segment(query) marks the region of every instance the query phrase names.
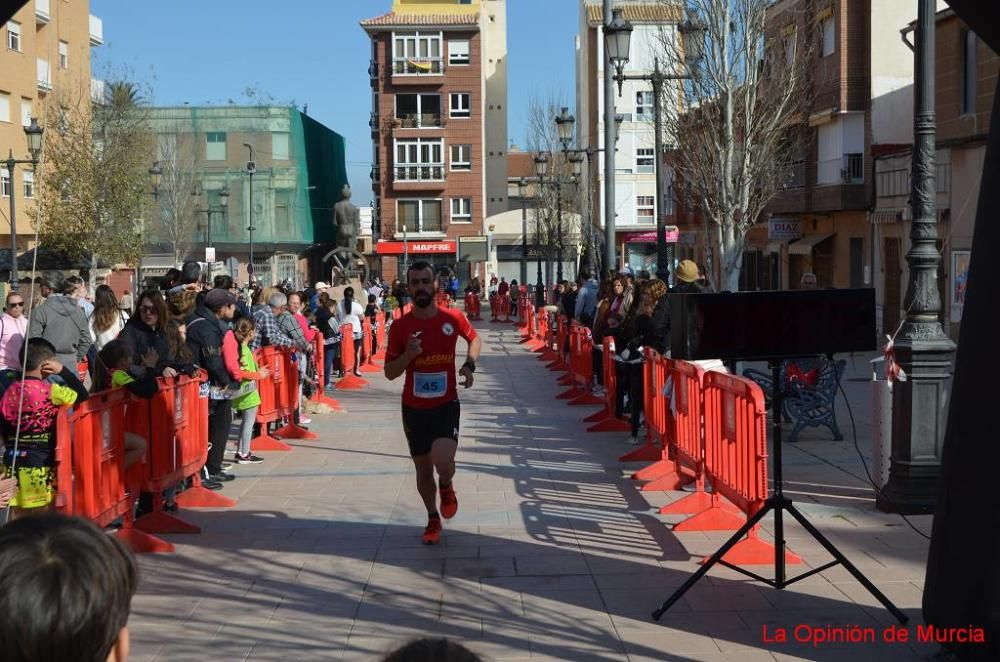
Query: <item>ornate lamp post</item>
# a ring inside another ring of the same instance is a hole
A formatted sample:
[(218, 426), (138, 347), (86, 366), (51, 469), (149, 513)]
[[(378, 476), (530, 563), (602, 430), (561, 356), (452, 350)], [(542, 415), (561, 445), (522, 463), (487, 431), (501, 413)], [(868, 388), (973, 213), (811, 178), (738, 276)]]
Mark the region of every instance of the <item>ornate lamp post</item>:
[(151, 193), (156, 201), (158, 198), (158, 190), (162, 176), (162, 169), (158, 161), (154, 161), (148, 171), (149, 176), (152, 189)]
[(36, 118), (32, 117), (29, 126), (24, 128), (30, 159), (22, 160), (15, 159), (11, 148), (7, 161), (3, 162), (8, 174), (10, 206), (10, 230), (11, 256), (10, 275), (12, 291), (18, 291), (17, 252), (16, 229), (16, 219), (14, 179), (15, 166), (19, 164), (30, 164), (34, 170), (40, 158), (42, 146), (44, 129), (37, 124)]
[(207, 276), (210, 283), (212, 278), (212, 264), (214, 261), (214, 251), (210, 260), (209, 250), (212, 246), (212, 217), (213, 213), (221, 213), (224, 217), (227, 212), (230, 193), (227, 185), (219, 191), (219, 207), (214, 207), (210, 204), (204, 211), (207, 216), (206, 248), (205, 257), (207, 264)]
[(522, 253), (520, 263), (520, 282), (526, 285), (527, 281), (527, 237), (526, 198), (528, 183), (527, 179), (523, 177), (518, 182), (518, 192), (521, 200), (522, 212)]
[[(536, 225), (535, 240), (537, 267), (536, 284), (536, 306), (540, 307), (544, 306), (546, 298), (545, 293), (545, 286), (542, 273), (541, 241), (540, 239), (541, 229), (536, 209), (535, 221)], [(547, 173), (548, 163), (548, 158), (546, 154), (540, 153), (534, 159), (535, 169), (537, 180), (540, 186), (544, 184), (544, 178)]]
[(251, 282), (254, 280), (254, 246), (253, 233), (255, 229), (254, 224), (253, 193), (253, 179), (256, 169), (253, 147), (248, 143), (243, 143), (243, 146), (248, 148), (250, 156), (246, 169), (249, 179), (248, 203), (249, 209), (249, 225), (247, 229), (249, 233), (249, 252), (248, 275)]
[[(661, 105), (664, 85), (667, 81), (691, 79), (691, 74), (667, 74), (660, 70), (658, 58), (654, 58), (654, 71), (648, 74), (626, 75), (623, 68), (629, 61), (630, 39), (633, 28), (630, 23), (622, 18), (620, 9), (614, 9), (612, 22), (605, 28), (605, 38), (608, 56), (616, 71), (614, 78), (618, 84), (619, 96), (621, 96), (623, 82), (629, 80), (649, 81), (652, 85), (654, 100), (655, 165), (657, 212), (657, 278), (669, 283), (669, 270), (670, 254), (667, 246), (665, 216), (667, 206), (663, 190), (662, 161), (663, 157)], [(702, 57), (705, 28), (696, 20), (687, 19), (678, 29), (684, 41), (684, 50), (690, 63), (696, 66)]]

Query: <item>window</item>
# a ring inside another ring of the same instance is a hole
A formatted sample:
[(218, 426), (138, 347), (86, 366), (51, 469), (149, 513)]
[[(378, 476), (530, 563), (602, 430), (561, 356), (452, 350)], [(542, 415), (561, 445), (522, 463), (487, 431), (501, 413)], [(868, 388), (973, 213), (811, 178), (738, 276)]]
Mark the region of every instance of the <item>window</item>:
[(471, 145), (451, 145), (451, 171), (471, 171)]
[(970, 30), (963, 32), (963, 80), (962, 91), (961, 114), (972, 114), (976, 112), (977, 79), (976, 34)]
[(451, 223), (471, 223), (472, 198), (451, 198)]
[(464, 5), (470, 5), (472, 4), (472, 0), (459, 0), (459, 3), (457, 4)]
[(396, 141), (395, 150), (396, 155), (394, 173), (394, 181), (400, 182), (439, 181), (444, 180), (443, 139), (412, 139)]
[(291, 228), (292, 218), (290, 213), (291, 201), (291, 191), (279, 189), (274, 191), (274, 214), (275, 228), (281, 231), (285, 229)]
[(468, 65), (470, 62), (470, 41), (466, 39), (464, 40), (449, 40), (448, 45), (448, 50), (449, 58), (448, 63), (451, 65)]
[(0, 168), (0, 196), (5, 197), (10, 197), (11, 187), (11, 181), (9, 171), (5, 168)]
[(393, 73), (399, 75), (433, 75), (442, 73), (442, 35), (439, 31), (434, 33), (420, 32), (393, 33)]
[(442, 201), (438, 199), (429, 199), (421, 200), (397, 200), (397, 232), (401, 234), (404, 230), (409, 233), (430, 232), (443, 232), (442, 215)]
[(58, 45), (59, 61), (59, 67), (62, 69), (68, 69), (68, 43), (60, 40)]
[(285, 132), (272, 132), (272, 158), (275, 160), (289, 160), (289, 134)]
[(21, 103), (22, 119), (22, 123), (24, 127), (30, 126), (31, 122), (32, 114), (32, 107), (31, 100), (22, 98)]
[(7, 45), (10, 50), (21, 52), (21, 41), (20, 24), (14, 21), (8, 21), (7, 26), (8, 36), (7, 41)]
[(466, 118), (471, 117), (471, 93), (450, 93), (450, 116), (455, 117)]
[(792, 66), (794, 62), (796, 46), (796, 36), (793, 30), (783, 40), (783, 48), (786, 66)]
[(5, 122), (10, 122), (10, 98), (8, 94), (4, 92), (0, 92), (0, 121)]
[(441, 98), (440, 94), (395, 94), (396, 112), (395, 116), (402, 128), (438, 128), (442, 127)]
[(22, 172), (24, 198), (29, 199), (34, 197), (34, 173), (28, 169)]
[(206, 160), (222, 161), (226, 160), (226, 132), (206, 132)]
[(640, 91), (636, 93), (636, 121), (654, 121), (654, 95), (652, 91)]
[(834, 52), (835, 46), (835, 26), (833, 16), (829, 16), (820, 21), (820, 35), (821, 37), (820, 52), (821, 57), (831, 56)]
[(636, 209), (637, 223), (650, 225), (655, 224), (655, 196), (641, 196), (636, 196)]
[(636, 150), (637, 156), (637, 173), (655, 173), (655, 162), (654, 148), (639, 148)]

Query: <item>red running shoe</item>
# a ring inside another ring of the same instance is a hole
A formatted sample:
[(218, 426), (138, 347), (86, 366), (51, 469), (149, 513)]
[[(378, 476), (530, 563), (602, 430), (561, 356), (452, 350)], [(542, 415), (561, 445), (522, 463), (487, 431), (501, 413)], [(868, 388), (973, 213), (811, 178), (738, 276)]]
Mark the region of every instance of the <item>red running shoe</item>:
[(440, 487), (440, 512), (443, 517), (447, 519), (451, 519), (456, 515), (458, 508), (458, 502), (453, 483), (445, 487)]
[(433, 545), (439, 542), (442, 529), (441, 519), (438, 517), (430, 517), (422, 537), (423, 544), (428, 545)]

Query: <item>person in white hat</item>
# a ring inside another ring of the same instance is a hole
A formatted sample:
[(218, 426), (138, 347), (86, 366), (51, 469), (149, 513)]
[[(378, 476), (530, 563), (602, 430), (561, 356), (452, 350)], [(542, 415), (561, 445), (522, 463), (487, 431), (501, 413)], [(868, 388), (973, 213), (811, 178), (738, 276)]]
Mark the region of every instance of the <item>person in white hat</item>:
[(314, 292), (310, 298), (310, 310), (316, 311), (319, 305), (318, 301), (320, 293), (326, 292), (330, 289), (329, 285), (323, 281), (318, 281), (313, 285)]

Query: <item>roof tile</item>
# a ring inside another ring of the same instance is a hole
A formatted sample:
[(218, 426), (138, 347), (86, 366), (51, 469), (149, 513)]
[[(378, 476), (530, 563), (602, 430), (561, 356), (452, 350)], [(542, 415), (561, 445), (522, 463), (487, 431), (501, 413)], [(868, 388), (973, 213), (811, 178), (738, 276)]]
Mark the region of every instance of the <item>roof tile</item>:
[[(616, 4), (615, 9), (621, 9), (623, 18), (632, 23), (667, 23), (678, 22), (683, 19), (683, 8), (678, 4), (668, 4), (661, 2), (634, 2)], [(587, 8), (588, 12), (588, 22), (591, 27), (603, 24), (603, 7), (599, 4), (589, 4)]]
[(479, 22), (479, 13), (461, 14), (407, 14), (391, 12), (386, 14), (361, 21), (361, 26), (365, 28), (380, 27), (405, 26), (477, 26)]

